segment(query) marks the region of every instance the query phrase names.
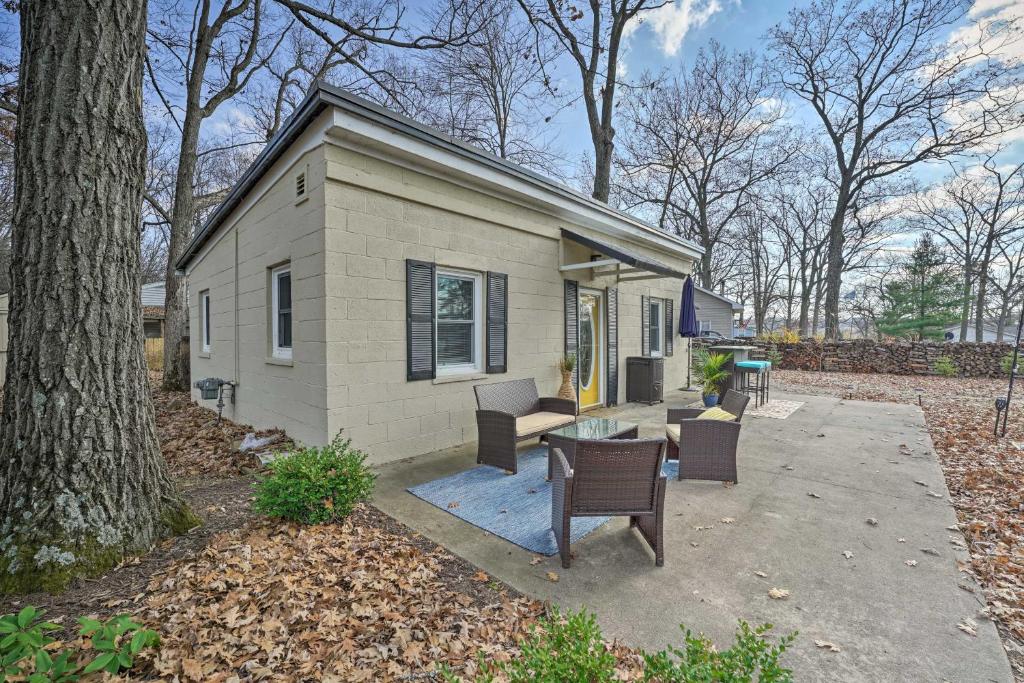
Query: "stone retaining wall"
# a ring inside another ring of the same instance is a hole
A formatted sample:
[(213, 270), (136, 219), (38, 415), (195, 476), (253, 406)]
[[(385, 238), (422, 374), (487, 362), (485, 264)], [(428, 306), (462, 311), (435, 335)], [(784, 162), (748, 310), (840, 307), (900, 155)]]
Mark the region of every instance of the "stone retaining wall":
[[(949, 358), (963, 377), (1003, 377), (1006, 373), (1000, 368), (1003, 357), (1012, 351), (1012, 343), (878, 342), (870, 340), (854, 340), (829, 343), (813, 340), (791, 343), (773, 342), (750, 338), (715, 342), (715, 344), (741, 344), (760, 347), (764, 349), (774, 348), (782, 355), (781, 368), (786, 369), (864, 373), (887, 373), (903, 375), (934, 375), (936, 361), (943, 357)], [(709, 344), (695, 341), (695, 348)]]

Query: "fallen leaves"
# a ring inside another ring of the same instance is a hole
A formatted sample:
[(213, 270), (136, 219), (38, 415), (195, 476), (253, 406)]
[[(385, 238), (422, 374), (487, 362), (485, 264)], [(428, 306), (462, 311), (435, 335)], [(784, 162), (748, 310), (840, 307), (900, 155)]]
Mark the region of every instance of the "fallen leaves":
[(773, 587), (768, 590), (768, 595), (771, 599), (778, 600), (782, 600), (788, 598), (790, 595), (790, 591), (787, 589)]
[(843, 551), (842, 555), (847, 559), (852, 559), (854, 555), (853, 555), (852, 551), (846, 550), (847, 551)]
[(551, 582), (556, 583), (559, 581), (559, 576), (556, 572), (550, 571), (546, 573), (546, 579)]
[(977, 623), (970, 619), (964, 619), (963, 621), (957, 624), (957, 628), (967, 634), (973, 636), (977, 637)]
[(841, 648), (837, 645), (829, 641), (821, 640), (816, 639), (814, 642), (816, 647), (826, 649), (831, 652), (840, 652)]
[(917, 560), (909, 559), (904, 561), (904, 564), (909, 567), (914, 567), (918, 564)]
[(259, 680), (391, 680), (446, 664), (470, 676), (476, 671), (476, 652), (503, 660), (517, 655), (516, 642), (544, 609), (539, 603), (494, 589), (486, 572), (465, 573), (465, 590), (442, 577), (455, 560), (440, 547), (428, 552), (401, 535), (359, 520), (357, 515), (340, 524), (305, 527), (264, 521), (216, 537), (196, 559), (179, 562), (151, 579), (149, 593), (137, 613), (147, 623), (160, 629), (162, 646), (149, 663), (157, 677), (187, 681)]
[(873, 526), (877, 526), (879, 523), (877, 519), (875, 518), (868, 518), (865, 520), (868, 525)]
[(214, 475), (219, 476), (237, 475), (259, 470), (263, 467), (255, 450), (242, 451), (240, 447), (247, 435), (252, 434), (267, 444), (265, 449), (286, 451), (294, 445), (280, 430), (255, 431), (251, 426), (236, 424), (226, 419), (217, 424), (216, 412), (193, 403), (188, 392), (165, 391), (154, 383), (160, 380), (155, 375), (151, 381), (157, 431), (162, 452), (172, 474), (181, 477)]

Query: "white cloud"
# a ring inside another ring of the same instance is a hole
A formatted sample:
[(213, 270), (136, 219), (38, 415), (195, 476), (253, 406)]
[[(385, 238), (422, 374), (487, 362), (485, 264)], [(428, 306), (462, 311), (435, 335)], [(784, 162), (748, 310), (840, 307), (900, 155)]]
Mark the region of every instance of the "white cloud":
[(660, 40), (662, 52), (667, 56), (675, 56), (681, 47), (687, 34), (691, 29), (703, 27), (714, 15), (722, 10), (723, 6), (721, 0), (676, 0), (645, 14), (645, 23), (652, 28)]

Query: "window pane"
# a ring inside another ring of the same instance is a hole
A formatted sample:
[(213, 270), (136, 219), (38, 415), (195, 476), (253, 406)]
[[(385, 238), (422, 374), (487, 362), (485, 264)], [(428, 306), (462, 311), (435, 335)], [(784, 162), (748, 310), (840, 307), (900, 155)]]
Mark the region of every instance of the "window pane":
[(460, 320), (469, 321), (473, 320), (474, 304), (474, 283), (472, 279), (462, 278), (445, 275), (437, 275), (437, 320)]
[(475, 363), (474, 350), (474, 324), (470, 322), (460, 322), (437, 320), (437, 362), (439, 366), (470, 364)]
[(650, 347), (652, 352), (660, 352), (661, 348), (661, 305), (656, 303), (651, 303), (649, 307), (650, 321)]
[(291, 310), (290, 276), (290, 272), (286, 272), (278, 275), (278, 305), (280, 310)]
[(278, 315), (278, 342), (277, 344), (279, 348), (290, 348), (292, 345), (291, 317), (291, 311), (281, 311)]
[(210, 317), (209, 294), (203, 296), (202, 303), (203, 301), (203, 319), (204, 323), (203, 328), (203, 341), (204, 345), (209, 346), (210, 344)]

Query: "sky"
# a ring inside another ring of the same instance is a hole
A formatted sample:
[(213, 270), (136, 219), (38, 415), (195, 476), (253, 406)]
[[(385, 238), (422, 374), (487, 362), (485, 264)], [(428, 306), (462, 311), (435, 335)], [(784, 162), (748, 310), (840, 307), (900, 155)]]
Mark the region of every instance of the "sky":
[[(655, 73), (664, 70), (674, 71), (685, 69), (699, 49), (713, 39), (733, 50), (761, 52), (764, 36), (771, 27), (784, 20), (789, 9), (799, 4), (798, 0), (677, 0), (647, 14), (645, 20), (629, 33), (623, 62), (626, 76), (648, 70)], [(557, 141), (571, 165), (584, 153), (593, 151), (582, 102), (563, 112), (554, 121), (559, 130)], [(568, 86), (579, 87), (575, 80), (568, 82), (569, 78), (579, 79), (575, 72), (563, 69)]]

